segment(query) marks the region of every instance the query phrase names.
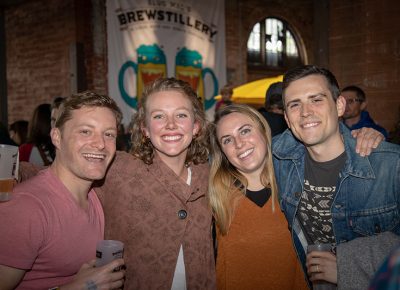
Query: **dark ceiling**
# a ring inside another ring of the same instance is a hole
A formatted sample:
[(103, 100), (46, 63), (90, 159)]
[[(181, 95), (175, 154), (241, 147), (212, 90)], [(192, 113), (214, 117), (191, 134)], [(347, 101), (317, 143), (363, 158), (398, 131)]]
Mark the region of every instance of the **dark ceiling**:
[(27, 0), (0, 0), (0, 7), (7, 7), (15, 5), (20, 4), (26, 1)]

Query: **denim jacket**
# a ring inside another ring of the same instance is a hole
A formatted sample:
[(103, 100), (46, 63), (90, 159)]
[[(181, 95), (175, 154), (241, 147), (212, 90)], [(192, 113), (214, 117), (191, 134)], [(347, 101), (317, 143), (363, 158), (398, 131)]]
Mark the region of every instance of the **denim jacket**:
[[(400, 146), (383, 141), (368, 157), (362, 157), (355, 152), (356, 142), (345, 125), (340, 122), (340, 131), (343, 137), (347, 159), (344, 167), (340, 172), (336, 187), (337, 191), (331, 209), (334, 235), (337, 244), (347, 242), (359, 237), (364, 237), (378, 234), (389, 230), (400, 236)], [(273, 155), (274, 167), (279, 190), (279, 197), (281, 209), (287, 218), (293, 241), (297, 254), (305, 270), (306, 253), (307, 243), (296, 216), (301, 194), (303, 190), (305, 146), (292, 135), (291, 130), (287, 130), (273, 139)]]

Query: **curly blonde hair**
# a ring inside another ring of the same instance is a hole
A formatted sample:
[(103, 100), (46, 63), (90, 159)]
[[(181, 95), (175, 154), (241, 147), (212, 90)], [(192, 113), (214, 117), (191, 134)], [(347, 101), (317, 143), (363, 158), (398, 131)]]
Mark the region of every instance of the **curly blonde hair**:
[(202, 102), (195, 92), (187, 82), (173, 78), (159, 78), (145, 87), (143, 94), (140, 101), (138, 111), (133, 117), (132, 136), (131, 138), (132, 142), (131, 154), (140, 159), (147, 164), (152, 164), (154, 156), (154, 147), (149, 138), (146, 137), (142, 129), (146, 124), (146, 109), (148, 97), (154, 93), (166, 91), (177, 91), (189, 99), (192, 105), (195, 122), (198, 122), (199, 126), (199, 131), (194, 137), (188, 149), (185, 163), (188, 164), (192, 163), (196, 164), (205, 163), (208, 159), (209, 152), (208, 135), (209, 137), (208, 131), (209, 125), (206, 119)]

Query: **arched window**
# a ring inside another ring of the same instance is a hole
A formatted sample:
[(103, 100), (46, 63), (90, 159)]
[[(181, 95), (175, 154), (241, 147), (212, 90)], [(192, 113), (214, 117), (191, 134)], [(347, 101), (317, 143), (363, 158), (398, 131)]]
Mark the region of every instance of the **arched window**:
[(299, 51), (299, 47), (295, 39), (286, 22), (275, 18), (267, 18), (255, 24), (247, 42), (247, 62), (249, 66), (263, 66), (273, 68), (282, 68), (284, 69), (303, 64), (301, 58)]

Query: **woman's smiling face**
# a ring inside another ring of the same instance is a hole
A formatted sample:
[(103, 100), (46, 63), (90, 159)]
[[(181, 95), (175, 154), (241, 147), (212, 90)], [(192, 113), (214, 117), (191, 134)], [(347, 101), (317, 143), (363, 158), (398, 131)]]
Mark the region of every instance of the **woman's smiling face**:
[(199, 131), (199, 125), (194, 116), (193, 107), (188, 97), (177, 91), (169, 90), (154, 93), (148, 96), (146, 103), (146, 120), (143, 129), (146, 136), (150, 138), (156, 152), (164, 162), (173, 158), (186, 158), (187, 150), (191, 143), (194, 135)]
[(217, 138), (223, 152), (231, 164), (246, 177), (253, 174), (261, 174), (266, 160), (267, 150), (267, 146), (265, 138), (258, 125), (248, 116), (238, 112), (234, 112), (222, 117), (217, 124)]

